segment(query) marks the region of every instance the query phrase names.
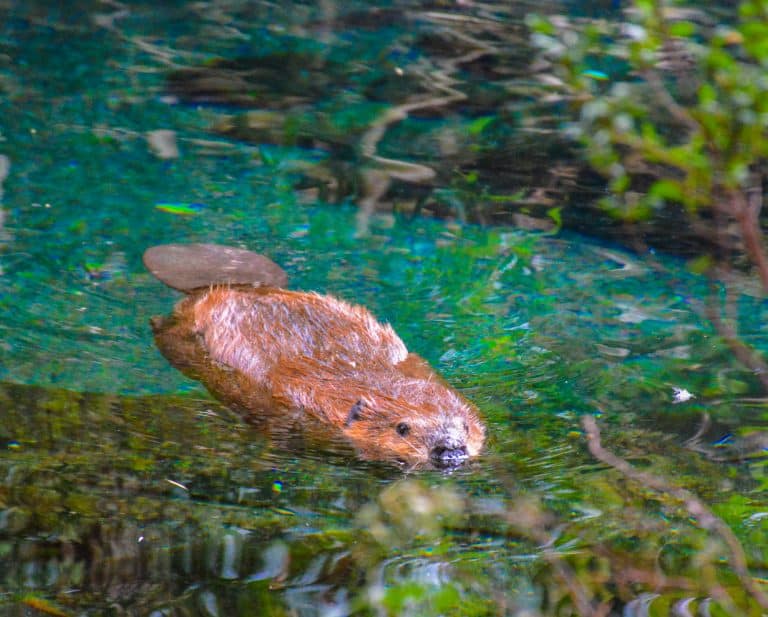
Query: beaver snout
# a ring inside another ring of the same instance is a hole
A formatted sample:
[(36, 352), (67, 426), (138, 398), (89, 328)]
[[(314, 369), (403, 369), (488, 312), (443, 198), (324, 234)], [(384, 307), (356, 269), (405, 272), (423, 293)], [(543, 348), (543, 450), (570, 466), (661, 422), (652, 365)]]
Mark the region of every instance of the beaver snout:
[(460, 466), (469, 456), (467, 449), (465, 445), (443, 445), (434, 446), (430, 453), (430, 457), (432, 464), (441, 469), (447, 469)]

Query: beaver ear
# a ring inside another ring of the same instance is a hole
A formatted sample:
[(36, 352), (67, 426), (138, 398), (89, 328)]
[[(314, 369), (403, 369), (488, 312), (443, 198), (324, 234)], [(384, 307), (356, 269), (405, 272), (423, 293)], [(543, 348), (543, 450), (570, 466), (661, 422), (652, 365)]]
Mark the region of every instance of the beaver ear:
[(347, 418), (345, 422), (345, 426), (350, 426), (352, 422), (360, 419), (364, 404), (361, 398), (355, 403), (353, 404), (348, 414)]

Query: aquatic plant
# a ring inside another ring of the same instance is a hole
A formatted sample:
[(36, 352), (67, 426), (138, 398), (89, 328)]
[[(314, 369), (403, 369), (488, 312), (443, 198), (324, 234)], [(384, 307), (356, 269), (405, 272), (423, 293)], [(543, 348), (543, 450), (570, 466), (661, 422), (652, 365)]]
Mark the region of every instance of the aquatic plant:
[(529, 18), (535, 41), (543, 51), (557, 79), (556, 86), (581, 113), (569, 130), (583, 141), (590, 163), (610, 180), (610, 191), (603, 204), (618, 216), (632, 220), (644, 219), (669, 201), (684, 206), (693, 225), (707, 225), (715, 245), (723, 254), (733, 247), (727, 224), (736, 222), (742, 246), (768, 290), (768, 266), (759, 221), (768, 152), (768, 1), (746, 0), (739, 5), (737, 19), (732, 23), (723, 20), (730, 16), (711, 17), (696, 9), (666, 3), (659, 0), (636, 0), (626, 11), (628, 22), (600, 20), (569, 20), (562, 16)]
[[(737, 13), (712, 16), (692, 7), (653, 0), (636, 0), (626, 11), (627, 22), (530, 16), (528, 22), (548, 68), (549, 85), (577, 109), (578, 119), (566, 129), (581, 141), (590, 163), (608, 178), (610, 190), (601, 202), (615, 216), (629, 222), (646, 221), (663, 209), (684, 207), (690, 226), (699, 229), (703, 247), (691, 267), (721, 280), (728, 279), (731, 265), (752, 267), (764, 290), (768, 290), (768, 260), (760, 219), (768, 153), (768, 1), (746, 0), (739, 5)], [(766, 363), (740, 340), (735, 327), (716, 310), (709, 310), (712, 321), (739, 360), (753, 370), (767, 390)]]
[[(658, 0), (635, 0), (624, 12), (625, 21), (581, 18), (528, 16), (533, 40), (541, 51), (541, 75), (553, 91), (575, 110), (575, 119), (566, 130), (581, 142), (590, 164), (607, 178), (610, 187), (601, 204), (608, 212), (631, 225), (655, 217), (662, 209), (679, 208), (704, 241), (690, 269), (707, 274), (712, 282), (706, 314), (734, 356), (768, 389), (768, 366), (763, 356), (738, 334), (738, 300), (748, 289), (742, 281), (736, 284), (737, 274), (748, 269), (759, 279), (763, 296), (768, 290), (768, 260), (760, 217), (768, 156), (768, 3), (764, 0), (743, 0), (735, 12), (706, 13), (690, 6)], [(667, 479), (642, 472), (600, 446), (595, 420), (585, 417), (584, 425), (593, 455), (648, 491), (666, 495), (679, 503), (730, 552), (730, 560), (743, 592), (765, 608), (768, 598), (750, 576), (743, 549), (730, 527), (716, 516), (702, 500)], [(724, 607), (736, 599), (726, 593), (719, 600)]]

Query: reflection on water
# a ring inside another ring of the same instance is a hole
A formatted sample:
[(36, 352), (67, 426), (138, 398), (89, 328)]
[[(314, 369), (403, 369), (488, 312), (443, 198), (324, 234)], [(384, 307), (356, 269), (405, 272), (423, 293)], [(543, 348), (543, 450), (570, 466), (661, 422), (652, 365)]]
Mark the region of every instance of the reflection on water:
[[(455, 220), (499, 221), (497, 205), (513, 197), (531, 206), (521, 224), (555, 232), (550, 210), (578, 182), (565, 149), (543, 147), (541, 126), (526, 115), (537, 94), (525, 85), (528, 49), (520, 19), (531, 6), (462, 3), (419, 6), (234, 2), (78, 4), (78, 11), (0, 1), (0, 381), (0, 610), (14, 615), (40, 608), (47, 614), (376, 614), (571, 614), (573, 589), (638, 614), (656, 602), (684, 602), (696, 594), (703, 615), (714, 580), (737, 599), (739, 586), (718, 538), (697, 526), (683, 505), (666, 495), (633, 485), (589, 457), (578, 420), (583, 413), (600, 414), (606, 443), (638, 467), (649, 467), (706, 499), (739, 535), (751, 565), (765, 563), (764, 407), (756, 377), (736, 363), (703, 316), (707, 284), (678, 261), (659, 255), (636, 255), (577, 236), (462, 224)], [(488, 451), (454, 474), (412, 473), (360, 461), (342, 444), (308, 444), (297, 434), (268, 436), (246, 425), (166, 364), (152, 342), (149, 318), (169, 313), (178, 296), (152, 279), (139, 260), (146, 247), (176, 240), (234, 244), (267, 254), (289, 271), (292, 287), (331, 293), (368, 307), (482, 409), (490, 429)], [(744, 285), (737, 300), (739, 332), (756, 348), (766, 350), (766, 305)], [(191, 68), (200, 100), (175, 88)], [(493, 193), (478, 189), (477, 170), (493, 176)], [(493, 39), (500, 56), (479, 53)], [(228, 91), (244, 101), (210, 99)], [(676, 403), (676, 387), (695, 396)], [(423, 95), (405, 118), (402, 106)]]

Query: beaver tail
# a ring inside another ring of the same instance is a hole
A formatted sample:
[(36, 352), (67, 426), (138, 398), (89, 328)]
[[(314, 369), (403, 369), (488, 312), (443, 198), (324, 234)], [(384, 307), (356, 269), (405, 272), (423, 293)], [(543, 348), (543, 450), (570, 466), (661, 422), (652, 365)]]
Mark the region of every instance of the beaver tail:
[(197, 289), (219, 284), (280, 287), (286, 287), (288, 280), (286, 272), (267, 257), (242, 249), (213, 244), (199, 243), (169, 244), (155, 246), (146, 250), (143, 256), (144, 265), (158, 279), (170, 287), (182, 292), (189, 293)]

